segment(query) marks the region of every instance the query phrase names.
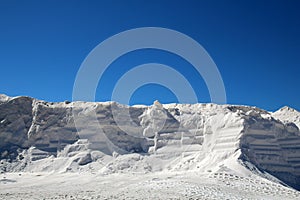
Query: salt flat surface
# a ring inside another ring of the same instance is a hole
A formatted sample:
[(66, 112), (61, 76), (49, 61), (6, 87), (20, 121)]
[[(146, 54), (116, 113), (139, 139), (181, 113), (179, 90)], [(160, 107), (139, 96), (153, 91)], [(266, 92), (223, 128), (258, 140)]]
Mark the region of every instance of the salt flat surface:
[(10, 173), (1, 175), (0, 186), (0, 199), (271, 199), (300, 199), (300, 192), (283, 186), (254, 175), (245, 177), (239, 176), (224, 172), (214, 173), (201, 173), (189, 171), (191, 172), (162, 172), (145, 174), (131, 173), (120, 174), (100, 175), (89, 173), (63, 173), (59, 174), (43, 173)]

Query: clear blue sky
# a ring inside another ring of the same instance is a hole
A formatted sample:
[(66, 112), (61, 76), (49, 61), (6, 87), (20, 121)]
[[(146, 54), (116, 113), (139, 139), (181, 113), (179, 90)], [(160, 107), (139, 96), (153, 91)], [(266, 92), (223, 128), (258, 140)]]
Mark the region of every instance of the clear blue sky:
[[(83, 60), (92, 49), (102, 41), (115, 34), (132, 28), (152, 26), (170, 28), (181, 32), (193, 38), (203, 46), (214, 60), (220, 71), (226, 88), (228, 103), (254, 105), (269, 110), (275, 110), (282, 106), (287, 105), (300, 110), (300, 11), (300, 1), (285, 0), (279, 1), (274, 0), (242, 1), (221, 0), (213, 1), (168, 1), (164, 0), (144, 1), (87, 1), (83, 0), (49, 1), (30, 1), (0, 0), (0, 92), (10, 96), (25, 95), (49, 101), (58, 101), (71, 100), (74, 80), (77, 72)], [(140, 50), (121, 57), (112, 64), (99, 84), (97, 92), (97, 101), (103, 101), (110, 100), (111, 91), (119, 77), (133, 66), (150, 62), (157, 62), (172, 66), (178, 70), (190, 80), (201, 102), (209, 102), (210, 98), (205, 84), (194, 72), (190, 65), (175, 55), (157, 50)], [(135, 92), (131, 99), (131, 104), (143, 103), (148, 104), (152, 103), (155, 98), (165, 103), (177, 101), (175, 97), (167, 88), (156, 85), (146, 85)]]

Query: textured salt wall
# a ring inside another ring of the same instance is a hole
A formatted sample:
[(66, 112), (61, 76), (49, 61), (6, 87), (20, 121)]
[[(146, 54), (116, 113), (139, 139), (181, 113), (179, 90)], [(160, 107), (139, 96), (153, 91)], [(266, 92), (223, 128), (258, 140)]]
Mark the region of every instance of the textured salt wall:
[[(144, 147), (145, 139), (140, 137), (134, 137), (121, 130), (115, 122), (112, 115), (111, 106), (118, 106), (114, 103), (86, 103), (82, 102), (72, 103), (51, 103), (37, 100), (27, 97), (16, 97), (0, 101), (0, 142), (1, 158), (9, 158), (14, 159), (17, 154), (17, 150), (25, 149), (34, 146), (41, 150), (48, 152), (55, 155), (57, 150), (61, 150), (68, 144), (72, 144), (80, 138), (92, 138), (95, 148), (98, 148), (106, 153), (111, 154), (111, 149), (106, 148), (107, 139), (115, 144), (119, 149), (123, 149), (128, 152), (139, 152), (148, 151), (147, 146)], [(139, 124), (139, 120), (138, 116), (142, 114), (145, 109), (139, 108), (130, 108), (130, 114), (135, 123)], [(132, 135), (142, 134), (143, 130), (140, 125), (136, 125), (135, 127), (131, 127)], [(84, 120), (82, 124), (75, 125), (73, 117), (73, 113), (82, 116)], [(91, 107), (96, 114), (98, 121), (88, 120), (91, 111)], [(104, 141), (103, 138), (97, 138), (100, 126), (107, 138)], [(122, 126), (131, 126), (127, 122), (127, 118), (123, 118)], [(122, 107), (119, 113), (122, 114)], [(77, 133), (80, 129), (80, 134)]]
[(28, 140), (28, 132), (32, 124), (33, 117), (32, 114), (32, 105), (33, 99), (28, 97), (18, 97), (20, 98), (8, 99), (2, 99), (0, 102), (0, 158), (6, 157), (13, 158), (17, 156), (17, 150), (20, 148), (27, 148), (31, 145)]
[(280, 179), (286, 183), (300, 190), (300, 142), (299, 129), (295, 124), (289, 123), (285, 124), (273, 118), (262, 111), (258, 110), (249, 110), (247, 114), (242, 117), (245, 119), (243, 134), (241, 140), (242, 158), (249, 161), (261, 170), (266, 171)]
[[(79, 139), (88, 139), (90, 143), (87, 148), (99, 150), (105, 154), (112, 155), (114, 151), (120, 154), (137, 153), (144, 155), (150, 155), (159, 158), (167, 158), (180, 155), (196, 155), (197, 161), (190, 169), (205, 168), (210, 168), (226, 164), (226, 159), (230, 159), (234, 156), (244, 162), (250, 162), (259, 169), (270, 173), (292, 186), (299, 189), (300, 183), (300, 142), (299, 129), (293, 122), (298, 122), (300, 115), (298, 111), (288, 108), (281, 109), (274, 114), (254, 107), (207, 104), (174, 104), (162, 105), (158, 102), (151, 106), (141, 106), (131, 107), (112, 102), (103, 103), (79, 102), (72, 102), (52, 103), (36, 100), (29, 97), (19, 97), (11, 98), (1, 95), (0, 100), (0, 159), (14, 160), (23, 149), (27, 149), (32, 146), (37, 147), (33, 154), (44, 155), (34, 157), (41, 160), (49, 155), (56, 155), (58, 151), (63, 152), (66, 145), (75, 143)], [(182, 166), (175, 166), (179, 169), (186, 169), (191, 164), (187, 163)], [(74, 115), (78, 120), (75, 127)], [(131, 120), (127, 120), (129, 113)], [(92, 118), (95, 113), (97, 118)]]

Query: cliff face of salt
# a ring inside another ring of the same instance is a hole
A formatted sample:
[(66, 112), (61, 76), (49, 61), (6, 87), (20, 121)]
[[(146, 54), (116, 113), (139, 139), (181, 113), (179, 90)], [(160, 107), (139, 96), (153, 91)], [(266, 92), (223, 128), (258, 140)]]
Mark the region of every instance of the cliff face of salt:
[[(21, 162), (25, 150), (33, 167), (36, 162), (52, 165), (52, 170), (55, 162), (48, 160), (64, 157), (65, 163), (70, 162), (67, 158), (70, 158), (80, 166), (87, 165), (105, 155), (122, 160), (130, 155), (139, 155), (139, 159), (134, 158), (131, 162), (138, 168), (137, 163), (148, 163), (145, 168), (154, 170), (155, 166), (149, 162), (154, 160), (162, 166), (160, 169), (180, 170), (210, 170), (215, 171), (225, 167), (234, 169), (237, 162), (249, 168), (253, 166), (259, 171), (268, 172), (286, 183), (298, 188), (300, 184), (300, 157), (299, 112), (290, 108), (283, 108), (274, 113), (268, 112), (254, 107), (210, 104), (169, 104), (163, 105), (157, 102), (150, 106), (135, 106), (131, 107), (112, 102), (99, 103), (93, 102), (72, 102), (52, 103), (41, 101), (28, 97), (8, 97), (1, 94), (0, 99), (0, 160)], [(166, 164), (161, 163), (172, 158), (174, 162)], [(20, 167), (6, 169), (27, 169)], [(30, 166), (23, 161), (23, 166)], [(70, 169), (70, 165), (65, 164), (66, 168)]]

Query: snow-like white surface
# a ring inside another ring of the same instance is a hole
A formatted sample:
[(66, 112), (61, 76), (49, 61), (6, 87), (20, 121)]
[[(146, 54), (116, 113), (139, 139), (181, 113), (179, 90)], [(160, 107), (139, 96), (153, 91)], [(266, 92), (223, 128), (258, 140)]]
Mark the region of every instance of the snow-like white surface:
[[(294, 123), (299, 123), (299, 112), (285, 107), (273, 114), (255, 107), (208, 104), (161, 104), (157, 101), (151, 106), (135, 106), (131, 107), (112, 102), (76, 102), (50, 103), (25, 97), (9, 98), (1, 96), (0, 113), (0, 149), (7, 148), (7, 144), (13, 144), (11, 148), (1, 152), (2, 159), (0, 165), (0, 199), (71, 199), (264, 199), (300, 199), (299, 192), (283, 185), (300, 186), (300, 141), (299, 130)], [(73, 116), (79, 118), (75, 128)], [(8, 157), (16, 156), (12, 163)], [(103, 133), (99, 133), (99, 126), (103, 128)], [(93, 119), (94, 114), (98, 120)]]
[(298, 127), (300, 130), (300, 112), (292, 108), (285, 106), (272, 114), (273, 117), (282, 121), (286, 123), (295, 123)]
[(145, 174), (128, 173), (124, 174), (100, 175), (88, 173), (66, 173), (62, 174), (36, 173), (23, 173), (3, 174), (0, 180), (0, 198), (3, 199), (67, 199), (83, 199), (87, 200), (92, 199), (187, 199), (230, 199), (234, 200), (241, 199), (279, 200), (300, 199), (300, 193), (294, 190), (254, 175), (250, 176), (240, 176), (225, 172), (215, 173), (202, 173), (191, 171), (193, 172), (165, 172)]
[(6, 102), (10, 100), (11, 98), (10, 97), (3, 94), (0, 94), (0, 102)]

